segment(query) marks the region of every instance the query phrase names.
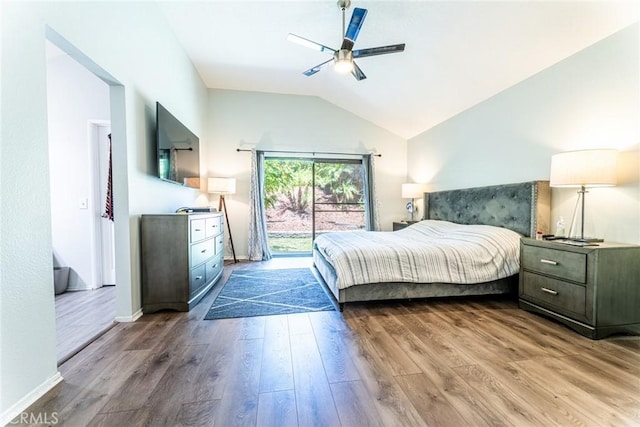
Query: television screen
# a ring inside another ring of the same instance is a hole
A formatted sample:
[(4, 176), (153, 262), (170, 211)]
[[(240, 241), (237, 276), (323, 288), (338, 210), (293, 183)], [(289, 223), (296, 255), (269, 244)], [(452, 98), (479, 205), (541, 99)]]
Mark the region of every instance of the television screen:
[(156, 129), (157, 147), (158, 175), (161, 179), (200, 189), (199, 181), (200, 177), (199, 162), (199, 138), (194, 134), (159, 103), (156, 102)]

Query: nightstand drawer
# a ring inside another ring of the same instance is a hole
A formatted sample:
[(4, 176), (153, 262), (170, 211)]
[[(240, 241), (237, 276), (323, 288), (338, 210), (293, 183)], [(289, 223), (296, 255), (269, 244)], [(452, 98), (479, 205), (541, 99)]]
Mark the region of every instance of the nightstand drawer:
[(581, 320), (586, 317), (586, 287), (566, 282), (524, 271), (520, 297), (526, 299), (532, 299), (554, 307), (557, 311), (565, 314), (571, 316), (579, 315)]
[(546, 248), (529, 246), (523, 254), (522, 265), (524, 269), (538, 272), (560, 278), (574, 281), (582, 283), (586, 283), (587, 256), (584, 254), (564, 251)]

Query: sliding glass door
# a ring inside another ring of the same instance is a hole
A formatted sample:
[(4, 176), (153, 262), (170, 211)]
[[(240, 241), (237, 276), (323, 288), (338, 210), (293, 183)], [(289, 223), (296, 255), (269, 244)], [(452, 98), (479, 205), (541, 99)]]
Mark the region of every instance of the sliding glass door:
[(265, 206), (270, 250), (275, 254), (307, 254), (311, 252), (313, 239), (320, 233), (335, 231), (351, 231), (364, 229), (366, 225), (363, 192), (363, 176), (362, 161), (358, 159), (321, 159), (266, 157), (265, 162)]

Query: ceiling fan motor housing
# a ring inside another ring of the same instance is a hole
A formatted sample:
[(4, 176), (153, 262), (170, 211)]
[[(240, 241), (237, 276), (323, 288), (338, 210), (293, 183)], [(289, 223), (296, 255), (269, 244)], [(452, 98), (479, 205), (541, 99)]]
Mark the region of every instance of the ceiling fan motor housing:
[(338, 6), (342, 9), (347, 9), (350, 7), (351, 1), (352, 0), (338, 0), (337, 3)]
[(336, 52), (334, 56), (336, 62), (352, 62), (353, 60), (353, 53), (351, 50), (345, 49), (341, 49), (337, 51)]

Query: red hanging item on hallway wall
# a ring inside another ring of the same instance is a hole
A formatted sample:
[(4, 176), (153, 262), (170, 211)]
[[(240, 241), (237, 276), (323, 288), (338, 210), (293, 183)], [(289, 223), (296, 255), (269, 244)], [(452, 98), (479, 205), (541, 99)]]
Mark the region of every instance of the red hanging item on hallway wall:
[(114, 221), (113, 201), (112, 178), (112, 147), (111, 134), (108, 134), (109, 142), (109, 151), (108, 170), (107, 185), (106, 200), (105, 211), (101, 217)]

